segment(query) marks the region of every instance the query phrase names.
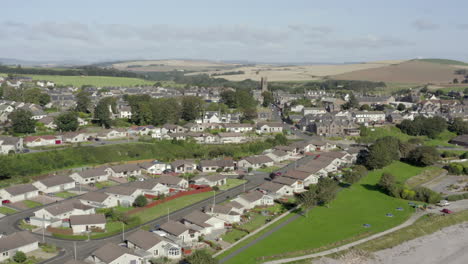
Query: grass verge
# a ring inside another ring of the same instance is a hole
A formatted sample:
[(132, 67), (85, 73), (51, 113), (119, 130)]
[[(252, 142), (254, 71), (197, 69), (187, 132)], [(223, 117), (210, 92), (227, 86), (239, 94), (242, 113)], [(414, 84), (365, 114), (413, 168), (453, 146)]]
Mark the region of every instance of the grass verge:
[(0, 207), (0, 213), (6, 215), (8, 215), (16, 213), (17, 211), (11, 208), (5, 207), (1, 206), (3, 207)]

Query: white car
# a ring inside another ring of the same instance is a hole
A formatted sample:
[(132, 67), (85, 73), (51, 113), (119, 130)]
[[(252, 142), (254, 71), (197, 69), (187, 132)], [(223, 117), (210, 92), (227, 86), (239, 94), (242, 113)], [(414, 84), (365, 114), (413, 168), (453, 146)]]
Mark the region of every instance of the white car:
[(438, 203), (436, 204), (439, 206), (443, 206), (441, 207), (446, 206), (447, 206), (451, 204), (446, 200), (442, 200)]

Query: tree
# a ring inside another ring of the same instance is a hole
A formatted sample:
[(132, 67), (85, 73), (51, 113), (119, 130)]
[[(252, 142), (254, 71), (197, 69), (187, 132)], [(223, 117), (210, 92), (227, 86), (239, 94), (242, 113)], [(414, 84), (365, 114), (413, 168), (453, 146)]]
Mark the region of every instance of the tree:
[(458, 84), (459, 82), (457, 78), (454, 78), (453, 80), (453, 84)]
[(450, 163), (447, 167), (448, 172), (451, 174), (459, 175), (463, 173), (464, 173), (464, 166), (461, 164), (453, 162), (454, 163)]
[[(317, 203), (323, 205), (327, 204), (335, 198), (339, 187), (338, 182), (333, 179), (326, 177), (321, 177), (323, 178), (319, 178), (318, 182), (316, 185), (312, 185), (312, 186), (317, 188), (315, 188)], [(312, 190), (314, 189), (313, 187)]]
[(349, 99), (346, 103), (342, 105), (342, 108), (345, 110), (354, 108), (358, 108), (359, 106), (359, 102), (353, 93), (351, 93)]
[(85, 113), (89, 112), (89, 108), (91, 104), (91, 100), (90, 95), (87, 91), (83, 90), (81, 90), (81, 91), (77, 93), (75, 97), (76, 103), (76, 111)]
[(13, 131), (16, 133), (34, 133), (35, 131), (35, 122), (32, 118), (32, 115), (33, 116), (31, 112), (23, 109), (18, 109), (14, 111), (9, 115), (9, 119), (11, 120)]
[(400, 142), (399, 147), (400, 157), (403, 158), (407, 158), (410, 152), (416, 148), (416, 145), (411, 143), (409, 141), (407, 142)]
[(55, 123), (57, 126), (57, 130), (60, 131), (64, 132), (69, 131), (75, 131), (77, 130), (79, 126), (78, 119), (78, 113), (69, 111), (61, 114), (55, 118)]
[(143, 195), (139, 195), (135, 200), (133, 205), (136, 207), (142, 207), (146, 206), (148, 201), (147, 202), (147, 198)]
[(362, 111), (370, 111), (373, 109), (367, 104), (365, 104), (361, 106), (360, 109)]
[(418, 166), (428, 166), (432, 165), (437, 162), (438, 158), (439, 160), (440, 155), (435, 147), (427, 146), (420, 146), (411, 151), (408, 155), (407, 159), (410, 163), (415, 165)]
[(24, 97), (24, 101), (27, 102), (41, 105), (42, 106), (43, 106), (49, 103), (50, 101), (51, 100), (49, 95), (45, 93), (44, 93), (38, 88), (34, 88), (30, 89), (25, 89), (23, 97)]
[(400, 142), (397, 138), (389, 136), (382, 138), (378, 139), (374, 144), (370, 146), (369, 150), (369, 154), (366, 159), (365, 163), (368, 168), (373, 169), (378, 169), (387, 166), (395, 160), (399, 160), (400, 158), (399, 148)]
[(274, 138), (274, 141), (276, 145), (286, 145), (288, 144), (288, 140), (286, 136), (282, 134), (276, 134)]
[(239, 105), (237, 105), (236, 92), (231, 90), (225, 90), (220, 94), (221, 100), (221, 102), (225, 104), (230, 108), (235, 108)]
[(463, 119), (459, 117), (455, 118), (449, 123), (448, 129), (453, 132), (457, 133), (459, 135), (468, 134), (468, 121), (463, 121)]
[(399, 103), (397, 107), (398, 112), (399, 111), (403, 111), (406, 110), (406, 106), (402, 103)]
[(357, 182), (363, 177), (367, 174), (367, 170), (364, 166), (360, 165), (357, 165), (352, 168), (352, 169), (344, 171), (343, 179), (347, 182), (351, 184), (353, 184)]
[(116, 100), (110, 97), (106, 97), (106, 98), (101, 99), (95, 107), (94, 116), (99, 124), (104, 127), (106, 128), (110, 128), (112, 119), (111, 116), (112, 104), (114, 104)]
[(150, 106), (148, 102), (137, 102), (131, 106), (132, 110), (132, 114), (131, 121), (136, 124), (139, 125), (144, 125), (151, 124), (153, 120), (153, 114)]
[(310, 209), (317, 205), (317, 195), (315, 191), (308, 190), (308, 191), (301, 193), (298, 196), (298, 200), (299, 202), (306, 212), (306, 217), (308, 217), (308, 213)]
[(383, 190), (388, 193), (389, 193), (390, 189), (397, 184), (395, 176), (389, 173), (383, 173), (377, 185)]
[(203, 250), (197, 250), (191, 255), (186, 258), (185, 261), (190, 264), (218, 264), (218, 260), (215, 259), (209, 254), (205, 251)]
[(264, 91), (263, 93), (262, 91), (263, 100), (263, 104), (261, 104), (265, 107), (266, 107), (270, 106), (273, 102), (274, 100), (272, 92), (268, 91)]
[(17, 251), (13, 257), (13, 260), (18, 263), (24, 263), (27, 259), (27, 257), (25, 253), (21, 251)]
[(192, 121), (200, 117), (201, 114), (203, 109), (204, 103), (201, 98), (194, 96), (184, 96), (182, 99), (182, 110), (181, 117), (186, 121)]
[(256, 107), (247, 107), (242, 109), (243, 116), (243, 120), (250, 121), (254, 120), (258, 115)]

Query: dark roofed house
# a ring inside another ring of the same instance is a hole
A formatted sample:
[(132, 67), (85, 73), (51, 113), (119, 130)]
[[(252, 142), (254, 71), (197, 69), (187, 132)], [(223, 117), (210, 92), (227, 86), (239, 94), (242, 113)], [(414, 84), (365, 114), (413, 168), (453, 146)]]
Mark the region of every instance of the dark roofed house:
[(182, 178), (177, 176), (163, 175), (158, 178), (155, 179), (155, 181), (170, 188), (177, 189), (187, 189), (189, 184), (188, 181)]
[(82, 203), (93, 207), (100, 208), (111, 208), (117, 206), (118, 206), (118, 199), (112, 196), (102, 192), (88, 192), (78, 198)]
[(102, 167), (98, 168), (94, 168), (72, 173), (70, 176), (72, 178), (78, 183), (81, 184), (87, 184), (105, 181), (109, 180), (108, 179), (109, 173), (106, 169), (106, 167)]
[(135, 176), (133, 177), (141, 176), (141, 173), (142, 169), (138, 164), (132, 163), (127, 164), (115, 165), (106, 169), (110, 176), (119, 178), (126, 177)]
[(18, 250), (24, 253), (28, 253), (35, 250), (39, 249), (38, 239), (28, 231), (20, 231), (22, 232), (17, 232), (0, 238), (0, 261), (4, 261), (8, 259), (13, 257)]
[(238, 162), (238, 167), (245, 168), (250, 168), (257, 169), (262, 167), (266, 167), (273, 166), (274, 162), (270, 157), (263, 155), (258, 155), (260, 156), (255, 156), (247, 157), (243, 159)]
[(193, 160), (177, 160), (171, 163), (171, 165), (172, 169), (177, 173), (193, 173), (196, 169), (197, 165), (195, 161)]
[(157, 258), (166, 257), (172, 259), (177, 259), (181, 257), (182, 252), (180, 246), (154, 233), (142, 230), (139, 230), (129, 236), (126, 241), (127, 247), (132, 249), (139, 250), (143, 250), (149, 253), (153, 258)]
[(218, 170), (233, 170), (235, 169), (234, 162), (232, 159), (224, 159), (220, 160), (204, 160), (200, 161), (199, 168), (200, 171), (205, 172), (215, 172)]
[(92, 253), (88, 259), (94, 263), (104, 264), (125, 263), (140, 263), (144, 259), (139, 256), (132, 250), (125, 247), (122, 247), (118, 245), (110, 243), (107, 243)]

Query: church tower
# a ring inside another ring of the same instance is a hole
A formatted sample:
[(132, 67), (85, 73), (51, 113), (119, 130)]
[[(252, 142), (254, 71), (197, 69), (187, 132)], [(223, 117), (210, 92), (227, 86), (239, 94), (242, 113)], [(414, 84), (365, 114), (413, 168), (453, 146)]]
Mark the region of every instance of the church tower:
[(260, 86), (262, 92), (268, 91), (268, 86), (267, 77), (261, 77)]

